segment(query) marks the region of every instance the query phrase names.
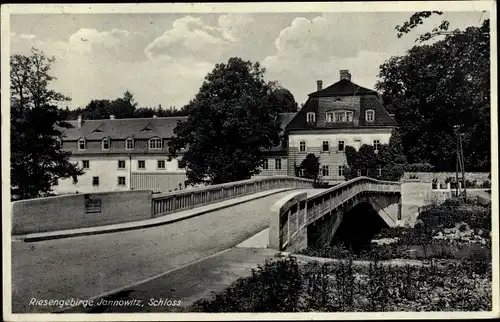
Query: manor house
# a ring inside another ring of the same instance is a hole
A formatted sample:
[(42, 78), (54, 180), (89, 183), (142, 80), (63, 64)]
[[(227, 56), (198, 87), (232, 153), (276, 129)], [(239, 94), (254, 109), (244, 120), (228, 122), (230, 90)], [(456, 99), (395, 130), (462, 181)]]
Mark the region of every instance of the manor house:
[[(62, 148), (72, 152), (71, 161), (78, 163), (85, 173), (78, 177), (58, 180), (52, 189), (57, 193), (82, 193), (136, 189), (148, 189), (158, 192), (165, 192), (184, 188), (185, 171), (178, 166), (178, 162), (182, 155), (182, 150), (177, 159), (169, 159), (168, 154), (168, 142), (173, 136), (173, 130), (180, 119), (185, 121), (186, 117), (162, 117), (127, 119), (116, 119), (112, 116), (105, 120), (79, 120), (69, 122), (74, 126), (70, 129), (63, 129)], [(346, 164), (345, 147), (349, 145), (357, 149), (364, 144), (372, 144), (375, 148), (381, 144), (387, 144), (396, 123), (383, 106), (376, 91), (361, 87), (352, 82), (349, 71), (341, 69), (339, 81), (325, 88), (322, 81), (318, 79), (316, 91), (310, 94), (306, 104), (296, 113), (282, 113), (279, 118), (286, 140), (279, 146), (266, 151), (260, 175), (304, 175), (298, 168), (307, 154), (312, 153), (320, 157), (320, 176), (323, 181), (337, 183), (344, 180), (344, 168)]]

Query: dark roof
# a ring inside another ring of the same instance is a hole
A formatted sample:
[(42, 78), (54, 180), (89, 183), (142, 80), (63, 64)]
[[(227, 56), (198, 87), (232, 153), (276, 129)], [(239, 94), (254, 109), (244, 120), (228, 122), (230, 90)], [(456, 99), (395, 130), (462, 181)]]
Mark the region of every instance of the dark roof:
[[(129, 137), (137, 139), (148, 139), (155, 136), (163, 138), (170, 138), (174, 136), (173, 131), (176, 126), (178, 121), (183, 121), (187, 120), (187, 116), (179, 116), (177, 117), (138, 118), (118, 119), (86, 120), (82, 120), (82, 127), (78, 129), (76, 120), (67, 121), (74, 127), (69, 129), (60, 129), (64, 134), (63, 139), (69, 141), (77, 140), (81, 138), (88, 140), (100, 140), (107, 137), (113, 140), (124, 140)], [(278, 118), (282, 125), (283, 131), (287, 125), (297, 113), (281, 113)]]
[(131, 137), (138, 139), (146, 139), (157, 136), (163, 138), (169, 138), (173, 136), (173, 129), (177, 126), (177, 122), (186, 120), (188, 117), (168, 117), (146, 118), (114, 119), (90, 120), (82, 120), (82, 128), (77, 128), (77, 121), (67, 121), (74, 127), (69, 129), (62, 129), (64, 136), (64, 140), (77, 140), (83, 137), (87, 140), (100, 140), (106, 137), (113, 139), (124, 139)]
[[(316, 97), (310, 97), (305, 104), (291, 121), (287, 125), (286, 130), (317, 129), (335, 129), (358, 128), (381, 127), (391, 127), (396, 126), (396, 122), (394, 120), (385, 109), (380, 102), (377, 95), (364, 95), (360, 97), (359, 122), (356, 126), (354, 123), (326, 123), (324, 119), (326, 117), (321, 113), (324, 111), (324, 107), (320, 105), (319, 99)], [(365, 111), (372, 108), (375, 112), (375, 122), (365, 122)], [(312, 124), (307, 124), (306, 115), (309, 112), (316, 112), (316, 123)]]
[(279, 122), (280, 121), (282, 129), (285, 129), (286, 127), (289, 123), (295, 116), (297, 113), (295, 112), (293, 113), (280, 113), (278, 117)]
[(308, 95), (309, 97), (313, 97), (346, 96), (344, 95), (354, 96), (372, 94), (377, 94), (376, 92), (367, 88), (362, 87), (346, 79), (342, 79), (334, 84), (319, 91), (314, 92)]

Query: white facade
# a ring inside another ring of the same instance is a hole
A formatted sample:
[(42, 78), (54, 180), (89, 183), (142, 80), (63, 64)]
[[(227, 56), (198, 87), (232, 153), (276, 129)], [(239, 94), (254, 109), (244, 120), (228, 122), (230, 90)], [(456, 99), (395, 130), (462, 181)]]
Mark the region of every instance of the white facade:
[[(131, 176), (135, 173), (185, 173), (185, 169), (178, 169), (178, 159), (173, 159), (169, 162), (167, 157), (159, 155), (137, 156), (115, 156), (111, 155), (81, 156), (72, 155), (70, 161), (77, 164), (80, 168), (83, 168), (84, 174), (78, 176), (75, 183), (72, 178), (59, 179), (58, 184), (51, 187), (56, 194), (83, 193), (131, 190)], [(145, 165), (145, 169), (139, 169), (138, 165), (139, 161), (144, 161)], [(165, 168), (158, 168), (158, 161), (164, 161)], [(88, 164), (88, 168), (84, 168), (84, 162)]]
[[(325, 133), (289, 134), (289, 165), (288, 172), (289, 175), (294, 175), (294, 166), (299, 166), (308, 154), (312, 153), (319, 157), (320, 167), (319, 176), (324, 181), (332, 183), (338, 183), (344, 181), (343, 168), (348, 165), (345, 155), (345, 146), (352, 146), (357, 150), (364, 144), (374, 145), (374, 143), (383, 144), (389, 144), (392, 128), (373, 129), (375, 130), (364, 129), (335, 131), (334, 133)], [(326, 147), (326, 152), (324, 146)]]
[(308, 149), (312, 152), (317, 151), (317, 148), (322, 148), (323, 141), (328, 141), (331, 147), (336, 147), (339, 141), (344, 141), (344, 146), (352, 146), (359, 150), (360, 145), (367, 144), (372, 145), (375, 140), (379, 140), (380, 144), (388, 144), (391, 136), (392, 129), (388, 128), (389, 129), (379, 130), (372, 132), (364, 132), (366, 133), (357, 132), (349, 133), (349, 132), (326, 134), (317, 134), (313, 133), (309, 134), (289, 134), (289, 147), (294, 147), (299, 148), (300, 142), (306, 142), (306, 150)]

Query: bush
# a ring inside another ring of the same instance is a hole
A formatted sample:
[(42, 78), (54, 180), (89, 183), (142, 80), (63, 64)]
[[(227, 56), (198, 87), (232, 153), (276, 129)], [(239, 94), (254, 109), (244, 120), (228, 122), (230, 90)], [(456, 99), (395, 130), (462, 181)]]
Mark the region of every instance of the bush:
[(244, 278), (240, 278), (222, 293), (216, 294), (214, 298), (210, 300), (200, 300), (193, 303), (191, 310), (201, 312), (290, 312), (297, 311), (299, 304), (299, 296), (302, 291), (302, 277), (295, 257), (289, 257), (282, 260), (266, 260), (264, 266), (259, 266), (257, 270), (253, 269), (250, 277)]
[[(295, 260), (289, 258), (265, 266), (251, 276), (239, 280), (211, 301), (198, 301), (188, 311), (209, 312), (294, 312), (298, 311), (359, 312), (416, 311), (488, 311), (492, 309), (491, 294), (491, 265), (484, 267), (482, 271), (470, 264), (452, 263), (441, 264), (434, 261), (428, 266), (400, 266), (384, 265), (378, 261), (372, 261), (367, 265), (357, 265), (352, 260), (324, 263), (313, 262), (300, 267)], [(292, 277), (287, 277), (284, 273), (291, 273)]]

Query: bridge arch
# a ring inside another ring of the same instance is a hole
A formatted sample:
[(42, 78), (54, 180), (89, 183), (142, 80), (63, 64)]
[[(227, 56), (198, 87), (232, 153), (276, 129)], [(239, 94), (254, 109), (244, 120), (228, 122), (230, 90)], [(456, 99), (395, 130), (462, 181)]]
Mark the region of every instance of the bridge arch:
[(373, 221), (382, 226), (394, 227), (401, 224), (401, 192), (400, 182), (382, 181), (366, 177), (358, 177), (327, 190), (310, 198), (304, 193), (295, 193), (285, 197), (274, 204), (271, 210), (269, 237), (269, 246), (274, 249), (290, 251), (297, 251), (308, 247), (310, 243), (328, 244), (332, 242), (339, 226), (348, 215), (363, 208), (370, 209), (371, 214), (377, 213), (379, 220)]

